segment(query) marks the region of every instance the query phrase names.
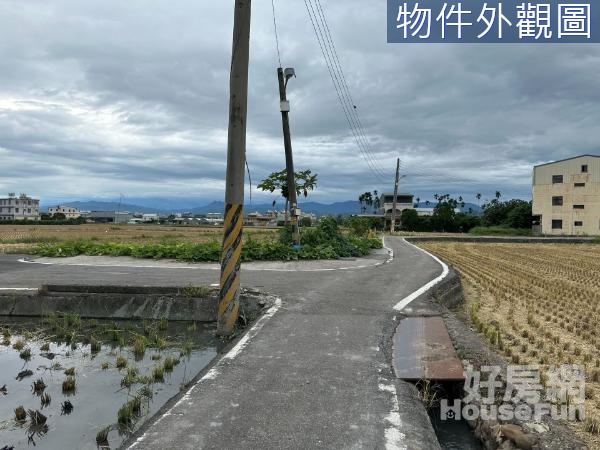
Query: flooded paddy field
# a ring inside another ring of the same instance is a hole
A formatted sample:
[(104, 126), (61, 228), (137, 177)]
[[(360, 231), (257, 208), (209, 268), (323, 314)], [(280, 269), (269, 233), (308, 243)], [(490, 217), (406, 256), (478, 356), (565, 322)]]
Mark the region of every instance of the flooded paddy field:
[(215, 336), (215, 324), (207, 324), (160, 321), (103, 321), (82, 319), (75, 315), (53, 315), (40, 320), (0, 319), (0, 447), (58, 449), (76, 449), (116, 448), (147, 419), (188, 384), (216, 355), (223, 342)]

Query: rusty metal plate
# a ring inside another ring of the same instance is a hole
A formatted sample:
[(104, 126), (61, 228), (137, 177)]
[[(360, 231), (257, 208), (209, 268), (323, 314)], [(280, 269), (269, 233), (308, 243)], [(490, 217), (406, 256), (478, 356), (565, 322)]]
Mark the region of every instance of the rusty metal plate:
[(407, 317), (401, 321), (396, 330), (393, 347), (393, 365), (397, 377), (404, 380), (411, 381), (424, 379), (437, 380), (464, 380), (462, 364), (455, 351), (442, 317)]

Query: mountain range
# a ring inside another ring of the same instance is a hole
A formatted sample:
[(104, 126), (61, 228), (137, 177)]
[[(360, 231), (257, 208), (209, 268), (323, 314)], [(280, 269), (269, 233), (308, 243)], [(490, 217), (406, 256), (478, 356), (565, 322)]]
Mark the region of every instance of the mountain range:
[[(195, 214), (205, 214), (211, 212), (223, 212), (225, 203), (221, 201), (213, 201), (203, 206), (187, 207), (184, 199), (169, 204), (167, 200), (153, 201), (146, 199), (143, 204), (133, 203), (122, 203), (111, 201), (96, 201), (98, 200), (64, 202), (60, 204), (76, 208), (81, 211), (124, 211), (136, 213), (150, 213), (167, 214), (187, 212)], [(359, 213), (361, 209), (358, 201), (350, 200), (328, 204), (315, 202), (304, 202), (299, 204), (299, 208), (304, 212), (313, 213), (319, 216), (328, 214), (333, 215), (347, 215)], [(244, 205), (247, 213), (254, 212), (264, 213), (274, 208), (271, 203), (252, 203)], [(466, 203), (462, 211), (478, 214), (482, 212), (478, 205), (471, 203)], [(428, 203), (420, 202), (418, 206), (423, 208), (435, 206), (435, 201)], [(280, 210), (283, 204), (279, 203), (275, 206)], [(46, 207), (51, 205), (42, 205), (42, 208)]]

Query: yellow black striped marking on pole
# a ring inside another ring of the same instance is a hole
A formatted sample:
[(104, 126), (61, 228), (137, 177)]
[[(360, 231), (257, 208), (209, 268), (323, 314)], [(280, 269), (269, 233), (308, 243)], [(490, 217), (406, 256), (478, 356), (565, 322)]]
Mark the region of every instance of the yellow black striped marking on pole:
[(238, 316), (239, 304), (240, 273), (241, 259), (243, 219), (243, 205), (239, 204), (227, 204), (225, 209), (224, 230), (223, 244), (221, 258), (220, 298), (218, 308), (218, 332), (221, 334), (228, 334), (232, 331)]

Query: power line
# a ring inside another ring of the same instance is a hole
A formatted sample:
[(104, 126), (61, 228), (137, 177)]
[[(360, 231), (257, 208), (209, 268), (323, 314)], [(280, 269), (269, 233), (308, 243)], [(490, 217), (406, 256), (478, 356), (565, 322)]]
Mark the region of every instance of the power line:
[(351, 107), (350, 111), (359, 131), (363, 142), (366, 148), (379, 172), (385, 175), (384, 171), (378, 163), (375, 157), (369, 141), (367, 137), (357, 108), (350, 91), (349, 85), (344, 74), (341, 63), (331, 32), (326, 15), (321, 4), (320, 0), (315, 0), (315, 1), (325, 33), (334, 64), (339, 74), (341, 81), (342, 92), (344, 93)]
[(318, 43), (322, 53), (339, 101), (354, 138), (369, 168), (378, 179), (383, 182), (387, 182), (387, 177), (382, 170), (378, 168), (376, 161), (369, 149), (365, 144), (364, 135), (358, 127), (352, 114), (352, 110), (357, 108), (346, 97), (338, 72), (342, 68), (335, 64), (331, 47), (323, 34), (323, 30), (317, 14), (311, 0), (304, 0), (305, 5)]
[(273, 21), (274, 29), (275, 40), (276, 44), (277, 56), (279, 64), (279, 67), (282, 67), (280, 51), (279, 46), (278, 31), (276, 17), (275, 9), (274, 0), (271, 0), (272, 6)]

